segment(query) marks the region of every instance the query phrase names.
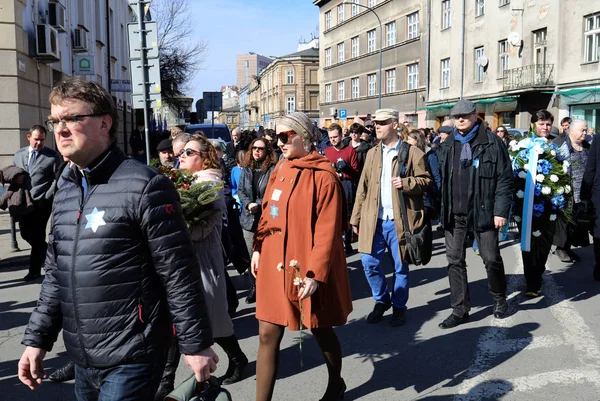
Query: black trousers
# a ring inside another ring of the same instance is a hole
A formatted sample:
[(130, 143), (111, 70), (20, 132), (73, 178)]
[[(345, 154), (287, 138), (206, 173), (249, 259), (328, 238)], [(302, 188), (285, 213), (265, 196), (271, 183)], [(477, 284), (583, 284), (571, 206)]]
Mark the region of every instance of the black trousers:
[(35, 207), (33, 212), (20, 217), (19, 222), (21, 237), (30, 244), (31, 248), (29, 272), (39, 274), (44, 263), (47, 249), (46, 237), (47, 233), (47, 224), (51, 214), (52, 204), (50, 201), (42, 201), (40, 202), (35, 202)]
[(522, 256), (524, 272), (527, 288), (527, 290), (535, 292), (539, 291), (542, 285), (542, 276), (546, 268), (546, 264), (549, 256), (555, 233), (556, 228), (555, 224), (550, 224), (547, 229), (543, 230), (541, 235), (538, 237), (532, 237), (531, 246), (531, 250), (527, 252), (522, 251)]
[[(445, 228), (445, 234), (446, 252), (448, 264), (448, 273), (451, 297), (451, 304), (454, 314), (461, 317), (470, 310), (470, 299), (466, 263), (466, 242), (468, 230), (466, 215), (451, 215), (450, 226)], [(480, 254), (486, 268), (488, 281), (488, 290), (493, 296), (495, 300), (506, 296), (506, 281), (503, 261), (500, 253), (497, 229), (483, 232), (476, 232), (475, 237), (479, 247)]]
[[(352, 211), (354, 203), (354, 197), (353, 193), (354, 191), (353, 184), (352, 180), (348, 179), (342, 179), (341, 181), (346, 201), (348, 213), (348, 219), (351, 219)], [(351, 226), (344, 232), (345, 243), (348, 247), (352, 243), (352, 239), (353, 231)]]

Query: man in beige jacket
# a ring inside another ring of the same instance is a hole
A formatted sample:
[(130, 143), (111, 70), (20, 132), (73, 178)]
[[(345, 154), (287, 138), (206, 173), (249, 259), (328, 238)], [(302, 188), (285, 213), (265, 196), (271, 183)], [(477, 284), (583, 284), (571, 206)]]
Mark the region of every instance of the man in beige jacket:
[[(393, 109), (381, 109), (376, 111), (373, 121), (377, 138), (380, 142), (367, 153), (364, 168), (358, 185), (355, 203), (351, 220), (354, 230), (359, 236), (359, 249), (364, 270), (376, 303), (373, 310), (367, 317), (367, 323), (378, 323), (387, 309), (393, 307), (393, 314), (389, 325), (400, 326), (405, 323), (405, 313), (409, 290), (408, 269), (405, 246), (404, 230), (398, 190), (402, 190), (407, 210), (407, 218), (411, 231), (418, 229), (424, 224), (424, 212), (423, 193), (431, 182), (431, 177), (427, 170), (424, 153), (416, 147), (410, 147), (406, 164), (399, 167), (397, 158), (401, 146), (411, 146), (399, 139), (398, 111)], [(395, 275), (394, 287), (390, 294), (381, 262), (387, 246), (394, 261)]]

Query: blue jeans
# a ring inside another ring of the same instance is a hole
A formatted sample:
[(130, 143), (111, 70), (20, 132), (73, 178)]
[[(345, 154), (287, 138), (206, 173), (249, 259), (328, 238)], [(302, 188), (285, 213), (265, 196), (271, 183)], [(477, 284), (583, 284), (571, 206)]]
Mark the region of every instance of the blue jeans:
[[(370, 254), (365, 253), (361, 254), (361, 259), (366, 277), (371, 288), (373, 296), (376, 302), (389, 304), (391, 302), (394, 307), (405, 309), (409, 294), (408, 263), (403, 263), (399, 251), (398, 244), (398, 240), (393, 220), (385, 220), (378, 219), (375, 235), (373, 241), (372, 249)], [(390, 295), (384, 270), (381, 263), (387, 246), (394, 262), (395, 273), (393, 293)]]
[(164, 359), (151, 363), (125, 364), (105, 369), (83, 368), (75, 365), (75, 392), (77, 401), (142, 401), (153, 400), (160, 383), (165, 364)]

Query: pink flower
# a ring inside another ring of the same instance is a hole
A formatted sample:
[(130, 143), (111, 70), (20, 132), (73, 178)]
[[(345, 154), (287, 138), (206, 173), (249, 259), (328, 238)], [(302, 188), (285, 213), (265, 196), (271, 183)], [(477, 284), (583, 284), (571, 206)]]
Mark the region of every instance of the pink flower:
[(284, 265), (281, 261), (277, 266), (277, 269), (280, 273), (283, 269)]
[(293, 268), (297, 268), (299, 265), (298, 261), (294, 259), (292, 259), (289, 264), (289, 266)]
[(296, 286), (300, 286), (300, 288), (303, 284), (303, 280), (299, 277), (295, 277), (297, 278), (294, 278), (293, 284)]

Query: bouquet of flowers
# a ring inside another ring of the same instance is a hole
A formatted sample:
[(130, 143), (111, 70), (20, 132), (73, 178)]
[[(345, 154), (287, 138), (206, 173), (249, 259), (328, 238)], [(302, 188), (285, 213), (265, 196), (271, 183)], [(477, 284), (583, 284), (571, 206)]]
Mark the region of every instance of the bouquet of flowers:
[[(300, 269), (300, 264), (297, 260), (293, 259), (289, 262), (289, 267), (293, 270), (289, 271), (282, 262), (277, 265), (277, 270), (280, 272), (289, 272), (293, 277), (293, 284), (297, 289), (297, 291), (304, 287), (304, 280), (302, 277)], [(303, 367), (302, 354), (302, 346), (303, 324), (303, 303), (301, 299), (299, 299), (300, 317), (300, 332), (299, 337), (300, 359), (300, 366)]]
[(183, 215), (188, 227), (195, 225), (207, 220), (210, 216), (219, 211), (213, 206), (213, 202), (220, 198), (219, 192), (225, 187), (222, 182), (218, 183), (210, 181), (195, 183), (193, 173), (187, 170), (175, 169), (169, 169), (162, 166), (158, 169), (169, 178), (175, 186), (180, 196)]
[(515, 187), (516, 193), (513, 203), (512, 213), (516, 222), (523, 225), (522, 238), (532, 236), (537, 237), (558, 219), (564, 219), (570, 222), (571, 216), (567, 207), (572, 197), (572, 192), (569, 161), (560, 151), (559, 147), (543, 138), (528, 137), (518, 142), (514, 140), (509, 143), (509, 153), (511, 157), (516, 183)]

